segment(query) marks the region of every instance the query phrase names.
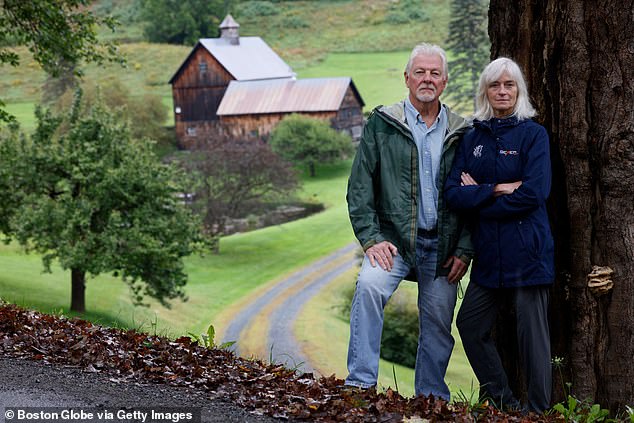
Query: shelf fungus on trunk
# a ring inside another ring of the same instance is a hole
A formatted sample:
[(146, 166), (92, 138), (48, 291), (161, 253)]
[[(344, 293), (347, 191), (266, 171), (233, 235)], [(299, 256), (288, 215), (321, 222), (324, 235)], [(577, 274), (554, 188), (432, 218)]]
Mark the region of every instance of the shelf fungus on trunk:
[(592, 293), (596, 296), (600, 296), (605, 294), (610, 291), (613, 287), (613, 282), (611, 278), (614, 270), (607, 266), (593, 266), (592, 270), (587, 276), (588, 283), (588, 287)]

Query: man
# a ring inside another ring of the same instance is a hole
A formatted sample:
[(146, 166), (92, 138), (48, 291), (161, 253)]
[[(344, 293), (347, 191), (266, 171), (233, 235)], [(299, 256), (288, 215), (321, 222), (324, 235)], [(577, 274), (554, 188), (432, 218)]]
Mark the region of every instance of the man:
[(352, 168), (348, 184), (347, 198), (350, 218), (354, 231), (365, 252), (352, 304), (346, 385), (367, 388), (377, 385), (379, 353), (385, 304), (403, 279), (412, 273), (418, 282), (419, 334), (415, 376), (415, 395), (432, 395), (449, 400), (450, 394), (444, 378), (454, 342), (451, 331), (457, 284), (465, 273), (473, 253), (469, 235), (456, 214), (447, 211), (440, 191), (451, 168), (457, 144), (467, 127), (467, 122), (438, 101), (448, 81), (447, 57), (441, 47), (421, 43), (413, 49), (404, 73), (405, 81), (410, 93), (405, 100), (392, 106), (376, 108), (368, 119)]

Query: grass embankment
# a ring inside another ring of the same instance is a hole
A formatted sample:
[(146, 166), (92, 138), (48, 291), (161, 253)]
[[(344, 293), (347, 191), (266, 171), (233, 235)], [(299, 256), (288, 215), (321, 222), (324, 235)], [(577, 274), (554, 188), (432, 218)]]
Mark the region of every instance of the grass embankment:
[[(237, 309), (236, 304), (308, 264), (353, 240), (347, 216), (345, 201), (345, 186), (350, 164), (349, 160), (333, 166), (320, 167), (316, 178), (304, 177), (303, 197), (324, 202), (327, 208), (324, 212), (293, 222), (252, 232), (222, 238), (220, 254), (188, 258), (186, 262), (190, 278), (187, 288), (189, 302), (175, 302), (170, 310), (153, 302), (146, 308), (132, 306), (126, 287), (116, 278), (104, 274), (89, 280), (87, 286), (87, 318), (102, 324), (123, 327), (139, 328), (146, 331), (173, 336), (180, 336), (189, 332), (202, 333), (211, 322), (221, 331), (228, 321), (221, 316), (229, 316)], [(341, 303), (343, 295), (340, 291), (354, 282), (356, 272), (351, 272), (331, 285), (313, 301), (301, 315), (296, 335), (305, 352), (323, 373), (345, 377), (345, 366), (348, 331), (348, 323), (342, 320), (333, 308)], [(38, 255), (25, 255), (16, 245), (0, 246), (0, 265), (5, 270), (0, 278), (0, 293), (5, 300), (46, 312), (61, 312), (67, 314), (70, 295), (70, 274), (54, 266), (52, 274), (41, 273), (41, 262)], [(453, 389), (469, 390), (471, 385), (470, 370), (457, 339), (456, 351), (451, 363), (448, 378)], [(413, 371), (396, 365), (397, 379), (402, 394), (411, 394)], [(391, 364), (381, 361), (380, 385), (394, 387)], [(414, 284), (402, 284), (401, 290), (412, 290)], [(409, 296), (415, 301), (416, 296), (413, 290)]]
[[(351, 242), (353, 238), (346, 214), (344, 192), (350, 161), (319, 168), (317, 178), (305, 178), (302, 197), (325, 203), (328, 210), (308, 218), (243, 234), (237, 234), (221, 239), (219, 255), (192, 256), (186, 260), (189, 282), (186, 289), (189, 299), (186, 303), (175, 301), (169, 311), (152, 301), (149, 308), (135, 307), (131, 305), (127, 289), (119, 279), (106, 275), (87, 280), (87, 318), (109, 325), (128, 327), (141, 327), (146, 330), (154, 330), (153, 325), (161, 333), (175, 336), (205, 330), (221, 310), (269, 281), (278, 279), (323, 256)], [(40, 258), (35, 255), (25, 255), (17, 245), (0, 246), (0, 265), (4, 270), (0, 278), (0, 295), (6, 300), (48, 312), (68, 312), (70, 293), (70, 274), (53, 265), (53, 274), (43, 274)]]

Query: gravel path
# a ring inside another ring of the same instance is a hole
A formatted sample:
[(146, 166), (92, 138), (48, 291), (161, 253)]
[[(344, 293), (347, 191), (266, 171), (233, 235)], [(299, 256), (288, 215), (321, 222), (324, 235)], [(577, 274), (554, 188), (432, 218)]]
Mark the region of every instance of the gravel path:
[[(245, 422), (264, 423), (281, 421), (267, 416), (255, 415), (236, 405), (225, 401), (212, 399), (203, 391), (157, 384), (125, 383), (113, 383), (107, 374), (86, 372), (76, 367), (53, 365), (35, 361), (5, 357), (0, 357), (0, 406), (1, 422), (30, 422), (39, 420), (9, 419), (11, 410), (17, 413), (17, 408), (38, 407), (57, 407), (94, 412), (94, 418), (88, 421), (103, 423), (115, 423), (121, 421), (132, 423), (142, 423), (142, 419), (133, 419), (125, 420), (117, 417), (118, 409), (130, 413), (148, 409), (157, 411), (198, 413), (200, 420), (180, 420), (181, 423), (195, 421), (225, 423), (240, 423)], [(113, 419), (98, 419), (95, 410), (107, 410), (113, 413)], [(58, 419), (53, 421), (64, 423), (78, 420)], [(162, 420), (169, 423), (173, 420)]]
[[(301, 363), (300, 370), (309, 372), (314, 369), (302, 352), (293, 334), (293, 323), (304, 305), (326, 285), (338, 276), (356, 265), (357, 261), (351, 253), (355, 251), (358, 244), (352, 243), (317, 261), (293, 274), (277, 284), (264, 294), (238, 312), (235, 318), (229, 325), (225, 333), (223, 342), (230, 341), (237, 341), (234, 347), (239, 354), (240, 340), (240, 335), (252, 322), (255, 317), (269, 304), (273, 302), (287, 291), (295, 291), (278, 306), (269, 316), (270, 329), (267, 335), (266, 345), (273, 349), (272, 354), (276, 362), (284, 363), (289, 367), (293, 368)], [(331, 269), (332, 263), (344, 255), (351, 255), (344, 262)], [(326, 268), (330, 269), (324, 272)]]

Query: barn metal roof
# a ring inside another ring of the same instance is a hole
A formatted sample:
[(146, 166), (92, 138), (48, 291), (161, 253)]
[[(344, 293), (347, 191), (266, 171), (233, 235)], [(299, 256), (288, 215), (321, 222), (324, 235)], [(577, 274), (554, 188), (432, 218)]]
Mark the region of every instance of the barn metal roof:
[(334, 111), (338, 110), (344, 98), (347, 89), (351, 84), (362, 105), (364, 105), (350, 77), (337, 77), (339, 78), (289, 79), (284, 79), (261, 81), (231, 81), (218, 108), (217, 115), (235, 115), (275, 113)]
[(237, 45), (230, 44), (228, 40), (223, 38), (201, 39), (199, 41), (225, 68), (237, 81), (279, 78), (292, 78), (294, 74), (290, 66), (281, 59), (260, 37), (240, 37)]
[(200, 45), (210, 52), (229, 73), (238, 81), (281, 78), (291, 78), (295, 76), (291, 67), (287, 64), (259, 37), (239, 37), (239, 44), (231, 44), (227, 38), (214, 38), (200, 39), (198, 43), (192, 50), (169, 81), (170, 85), (185, 66), (196, 49)]

